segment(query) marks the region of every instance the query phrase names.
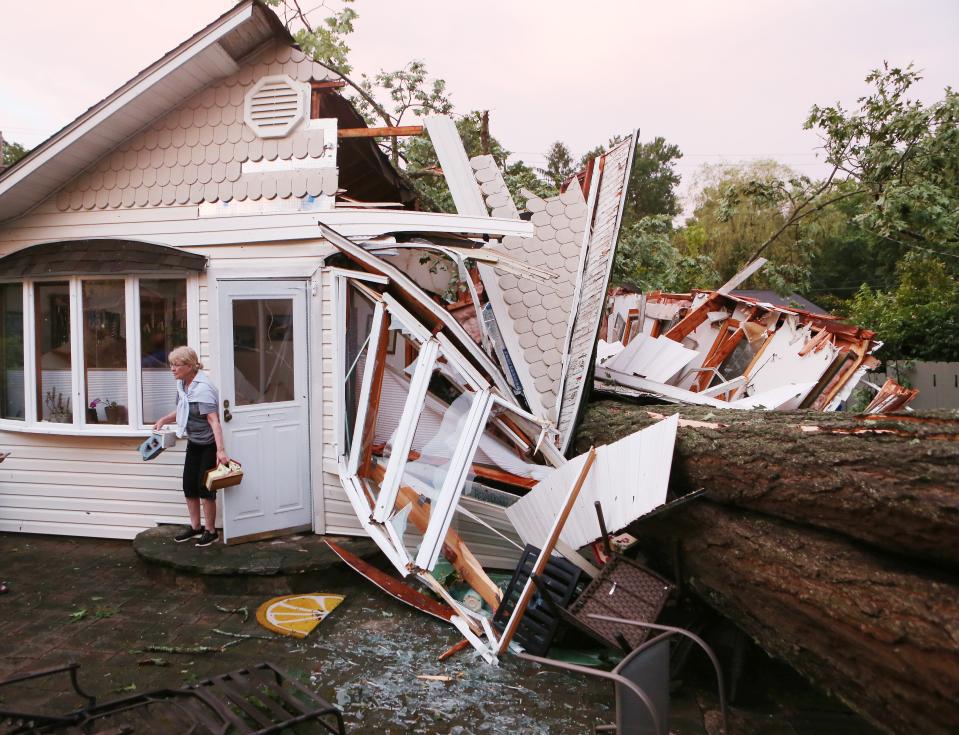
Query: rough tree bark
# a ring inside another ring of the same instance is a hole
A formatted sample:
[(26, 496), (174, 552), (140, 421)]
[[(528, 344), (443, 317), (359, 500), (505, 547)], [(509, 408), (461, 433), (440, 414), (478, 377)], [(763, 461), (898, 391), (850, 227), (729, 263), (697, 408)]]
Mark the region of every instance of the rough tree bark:
[(721, 428), (680, 427), (673, 469), (673, 480), (679, 491), (704, 487), (712, 500), (839, 532), (893, 552), (930, 560), (959, 570), (959, 412), (882, 417), (796, 412), (720, 411), (695, 407), (643, 406), (615, 401), (597, 401), (588, 407), (575, 444), (577, 454), (592, 445), (610, 442), (657, 420), (651, 416), (679, 412), (683, 418), (721, 424)]
[(576, 438), (576, 448), (613, 441), (656, 420), (656, 416), (677, 412), (693, 424), (680, 427), (671, 480), (681, 490), (705, 487), (710, 500), (698, 500), (669, 514), (642, 522), (636, 532), (657, 547), (680, 543), (685, 581), (715, 608), (739, 625), (770, 653), (784, 659), (816, 685), (831, 692), (882, 729), (894, 733), (953, 733), (959, 721), (959, 428), (959, 412), (872, 418), (838, 414), (719, 411), (701, 408), (649, 406), (602, 400), (589, 406)]
[(746, 631), (769, 653), (784, 660), (815, 684), (832, 693), (884, 731), (892, 733), (954, 733), (959, 722), (959, 585), (953, 574), (940, 570), (924, 572), (892, 555), (873, 552), (838, 535), (699, 500), (679, 512), (654, 519), (643, 527), (644, 539), (665, 544), (680, 540), (682, 564), (687, 583), (715, 608)]

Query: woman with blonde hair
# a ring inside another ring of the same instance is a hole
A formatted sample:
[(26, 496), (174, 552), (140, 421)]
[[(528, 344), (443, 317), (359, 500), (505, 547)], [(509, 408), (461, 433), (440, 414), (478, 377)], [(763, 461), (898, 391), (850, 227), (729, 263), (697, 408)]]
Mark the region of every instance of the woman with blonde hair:
[[(219, 397), (217, 389), (201, 371), (202, 366), (195, 351), (187, 346), (179, 346), (171, 351), (167, 359), (176, 382), (178, 400), (176, 410), (158, 420), (153, 427), (158, 430), (175, 419), (177, 436), (188, 440), (183, 475), (183, 489), (189, 513), (190, 527), (175, 536), (174, 540), (179, 544), (198, 537), (195, 545), (199, 547), (209, 546), (219, 538), (216, 528), (216, 493), (207, 489), (204, 482), (206, 472), (219, 464), (226, 464), (230, 460), (225, 450), (222, 429), (219, 418)], [(201, 525), (201, 506), (205, 526)]]

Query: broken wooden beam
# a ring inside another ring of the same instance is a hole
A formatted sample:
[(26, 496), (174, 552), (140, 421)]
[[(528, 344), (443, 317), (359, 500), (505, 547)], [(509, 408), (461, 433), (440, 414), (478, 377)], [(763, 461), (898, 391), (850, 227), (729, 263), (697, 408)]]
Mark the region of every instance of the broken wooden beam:
[(397, 126), (393, 127), (344, 128), (337, 130), (337, 138), (361, 138), (384, 137), (400, 137), (421, 135), (424, 130), (424, 126)]
[[(493, 611), (497, 608), (502, 596), (501, 591), (485, 572), (477, 559), (454, 530), (449, 530), (444, 541), (443, 555), (459, 573), (465, 582), (476, 591)], [(408, 486), (400, 485), (398, 489), (397, 507), (410, 506), (409, 520), (421, 533), (425, 533), (430, 519), (430, 509), (423, 501), (421, 495)], [(382, 482), (386, 471), (379, 465), (374, 465), (370, 471), (370, 477), (377, 482)]]

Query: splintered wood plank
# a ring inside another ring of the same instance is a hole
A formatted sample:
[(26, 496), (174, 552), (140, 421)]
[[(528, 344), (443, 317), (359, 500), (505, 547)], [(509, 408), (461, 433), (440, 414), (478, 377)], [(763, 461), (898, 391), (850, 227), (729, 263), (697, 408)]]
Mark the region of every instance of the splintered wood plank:
[(347, 551), (333, 542), (327, 540), (325, 543), (349, 566), (394, 598), (408, 605), (428, 614), (448, 622), (457, 614), (453, 608), (430, 598), (395, 578), (383, 572)]

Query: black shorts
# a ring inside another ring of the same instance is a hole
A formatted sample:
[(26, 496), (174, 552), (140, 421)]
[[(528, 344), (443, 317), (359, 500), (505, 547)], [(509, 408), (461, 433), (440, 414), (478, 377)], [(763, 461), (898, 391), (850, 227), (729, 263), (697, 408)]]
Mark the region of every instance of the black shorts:
[(183, 487), (184, 495), (188, 498), (197, 498), (215, 501), (216, 495), (215, 491), (210, 491), (206, 489), (204, 482), (206, 472), (216, 466), (216, 443), (198, 444), (188, 441), (183, 473)]

